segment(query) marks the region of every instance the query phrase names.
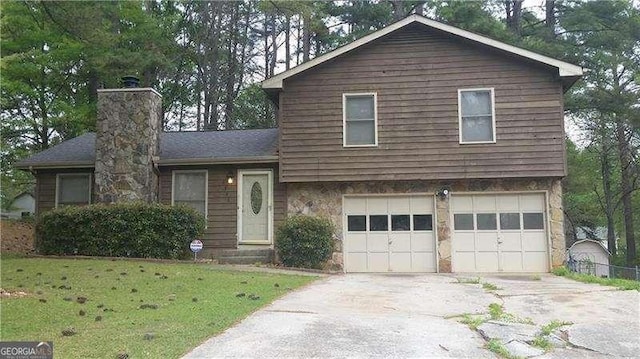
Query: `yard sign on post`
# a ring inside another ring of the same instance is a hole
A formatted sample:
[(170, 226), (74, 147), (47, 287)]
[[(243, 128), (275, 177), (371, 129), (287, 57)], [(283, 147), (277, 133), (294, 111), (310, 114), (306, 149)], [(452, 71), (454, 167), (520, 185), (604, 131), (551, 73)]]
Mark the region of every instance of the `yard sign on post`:
[(190, 248), (191, 250), (194, 254), (194, 261), (198, 260), (197, 259), (197, 253), (202, 250), (203, 246), (203, 244), (201, 240), (195, 239), (190, 244)]

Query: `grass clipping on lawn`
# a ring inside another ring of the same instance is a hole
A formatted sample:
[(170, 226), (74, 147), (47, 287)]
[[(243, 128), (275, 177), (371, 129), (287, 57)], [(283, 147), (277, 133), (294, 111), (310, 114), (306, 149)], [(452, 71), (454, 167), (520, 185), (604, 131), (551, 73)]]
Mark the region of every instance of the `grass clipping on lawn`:
[(292, 290), (313, 281), (316, 277), (249, 272), (221, 271), (204, 264), (142, 262), (144, 261), (28, 258), (3, 258), (1, 262), (2, 289), (9, 292), (26, 292), (24, 297), (2, 297), (0, 320), (0, 341), (53, 341), (55, 358), (114, 358), (120, 353), (127, 353), (130, 358), (178, 358), (209, 337), (219, 333), (261, 307)]

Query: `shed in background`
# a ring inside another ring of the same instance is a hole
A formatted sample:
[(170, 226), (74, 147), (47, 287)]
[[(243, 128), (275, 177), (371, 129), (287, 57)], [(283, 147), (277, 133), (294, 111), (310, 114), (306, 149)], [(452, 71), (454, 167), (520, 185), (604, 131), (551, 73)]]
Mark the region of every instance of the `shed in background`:
[[(589, 239), (582, 240), (579, 240), (569, 247), (568, 252), (568, 260), (572, 260), (582, 263), (579, 265), (580, 271), (587, 270), (592, 274), (601, 277), (609, 277), (610, 253), (601, 241)], [(593, 267), (589, 265), (593, 263)]]

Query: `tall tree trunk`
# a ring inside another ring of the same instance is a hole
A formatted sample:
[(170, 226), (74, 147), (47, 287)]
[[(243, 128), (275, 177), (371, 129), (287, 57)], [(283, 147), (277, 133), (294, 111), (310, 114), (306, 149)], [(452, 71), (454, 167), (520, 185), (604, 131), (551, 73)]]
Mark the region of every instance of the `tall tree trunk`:
[(205, 122), (206, 130), (218, 130), (220, 93), (219, 88), (220, 83), (219, 79), (220, 71), (220, 55), (222, 23), (222, 13), (221, 8), (225, 4), (220, 2), (211, 2), (206, 5), (208, 5), (210, 17), (210, 22), (208, 25), (208, 33), (207, 35), (210, 40), (207, 45), (208, 45), (207, 67), (209, 70), (207, 78), (207, 84), (205, 96), (205, 108), (208, 114)]
[(418, 3), (420, 4), (416, 5), (415, 12), (415, 14), (420, 15), (422, 16), (424, 13), (424, 8), (425, 4), (423, 3)]
[(227, 3), (231, 6), (229, 24), (229, 32), (227, 42), (227, 71), (225, 85), (225, 91), (223, 95), (224, 99), (224, 117), (222, 126), (224, 130), (232, 129), (232, 117), (233, 115), (235, 94), (234, 93), (236, 78), (238, 70), (238, 56), (237, 52), (238, 48), (238, 34), (239, 28), (238, 24), (239, 20), (240, 2)]
[(632, 184), (631, 157), (625, 126), (620, 118), (616, 118), (616, 137), (617, 141), (621, 175), (620, 182), (623, 210), (623, 215), (627, 250), (626, 257), (627, 266), (635, 266), (637, 258), (633, 218), (632, 194), (633, 190)]
[(522, 8), (522, 4), (523, 0), (505, 0), (504, 4), (506, 12), (506, 19), (507, 27), (515, 34), (519, 36), (521, 35), (521, 28)]
[(392, 13), (395, 21), (397, 21), (403, 19), (407, 15), (405, 11), (404, 4), (404, 0), (388, 0), (392, 7)]
[(296, 65), (300, 65), (301, 44), (302, 40), (301, 32), (302, 24), (301, 16), (299, 15), (297, 19), (297, 26), (296, 31), (297, 29), (296, 42)]
[(555, 9), (556, 1), (554, 0), (545, 0), (545, 25), (547, 29), (549, 34), (552, 38), (556, 38), (556, 33), (555, 29), (556, 23)]
[(322, 51), (322, 43), (321, 39), (317, 36), (315, 36), (315, 41), (314, 43), (315, 47), (314, 52), (314, 56), (318, 56)]
[(99, 81), (99, 77), (97, 72), (93, 67), (89, 70), (88, 77), (88, 81), (87, 92), (89, 100), (96, 104), (97, 101), (97, 90), (98, 90), (100, 86)]
[(270, 77), (274, 75), (276, 65), (277, 61), (277, 55), (278, 51), (277, 38), (278, 34), (276, 21), (276, 17), (275, 13), (271, 15), (270, 23), (271, 31), (271, 56), (269, 68), (269, 75)]
[(263, 28), (264, 34), (264, 79), (266, 79), (270, 77), (270, 73), (269, 69), (270, 61), (269, 62), (270, 57), (269, 34), (268, 29), (269, 19), (267, 14), (265, 14), (264, 17), (264, 24)]
[[(38, 150), (43, 150), (48, 149), (50, 145), (49, 140), (49, 116), (47, 105), (47, 89), (44, 87), (38, 87), (38, 97), (37, 101), (38, 111), (42, 120), (40, 140), (39, 146)], [(44, 78), (47, 76), (43, 68), (41, 73), (42, 79), (41, 81), (44, 82)]]
[(614, 214), (615, 210), (613, 203), (613, 197), (614, 195), (611, 188), (611, 164), (609, 159), (610, 147), (603, 132), (600, 157), (602, 179), (604, 202), (604, 209), (607, 226), (607, 241), (609, 250), (613, 256), (617, 253), (615, 233)]
[(201, 76), (197, 76), (196, 83), (197, 98), (196, 117), (196, 130), (201, 132), (202, 128), (202, 89)]
[(304, 15), (302, 27), (303, 37), (302, 41), (303, 49), (303, 62), (307, 62), (310, 58), (311, 40), (311, 22), (310, 15)]
[(290, 42), (291, 23), (290, 19), (290, 15), (287, 14), (285, 18), (285, 29), (284, 27), (285, 35), (285, 70), (289, 70), (290, 68), (290, 61), (291, 57), (290, 50), (291, 43)]

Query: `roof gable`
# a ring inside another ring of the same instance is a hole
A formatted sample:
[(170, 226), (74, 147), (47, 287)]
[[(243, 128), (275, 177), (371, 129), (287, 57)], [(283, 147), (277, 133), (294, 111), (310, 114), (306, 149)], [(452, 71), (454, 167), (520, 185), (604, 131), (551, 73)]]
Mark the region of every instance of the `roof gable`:
[(372, 42), (391, 33), (404, 28), (412, 24), (421, 24), (426, 26), (497, 50), (509, 54), (558, 69), (558, 73), (561, 78), (567, 78), (572, 83), (583, 74), (582, 68), (578, 66), (527, 50), (520, 48), (480, 35), (429, 19), (419, 15), (412, 15), (406, 18), (334, 50), (270, 78), (262, 82), (263, 89), (268, 90), (277, 90), (282, 89), (284, 80), (345, 54)]

